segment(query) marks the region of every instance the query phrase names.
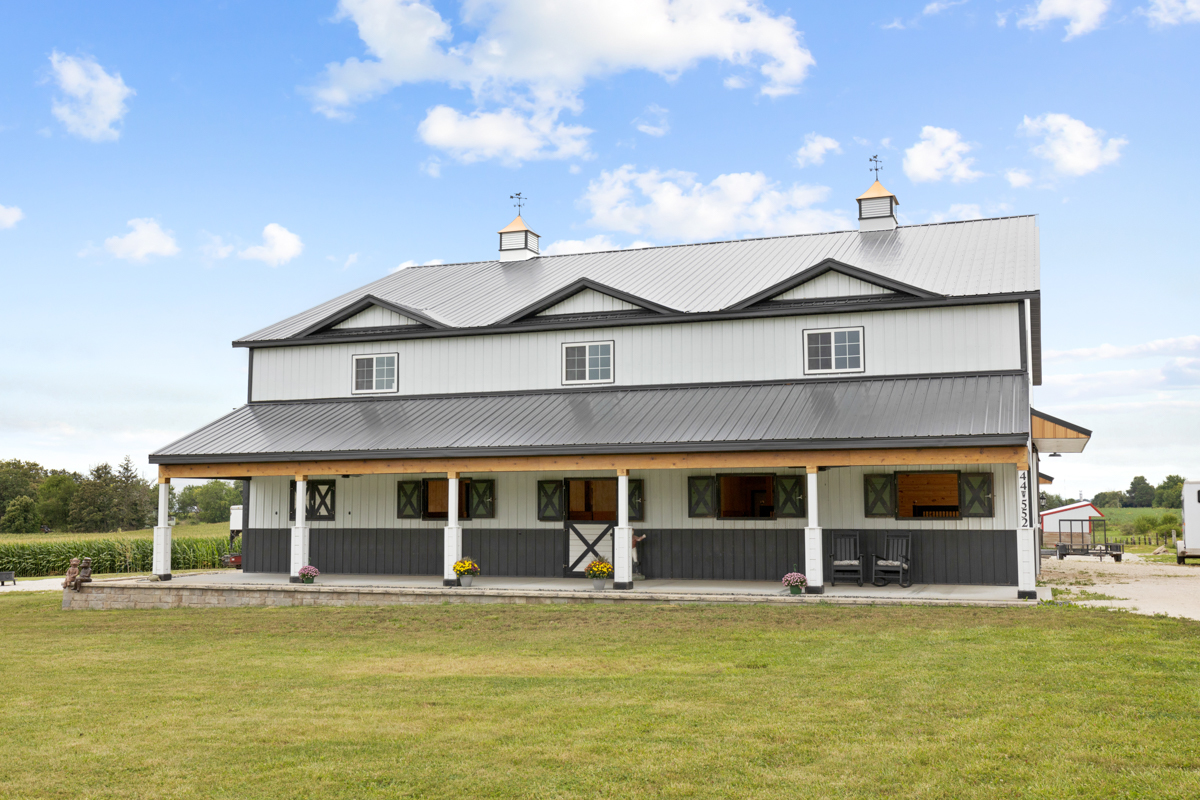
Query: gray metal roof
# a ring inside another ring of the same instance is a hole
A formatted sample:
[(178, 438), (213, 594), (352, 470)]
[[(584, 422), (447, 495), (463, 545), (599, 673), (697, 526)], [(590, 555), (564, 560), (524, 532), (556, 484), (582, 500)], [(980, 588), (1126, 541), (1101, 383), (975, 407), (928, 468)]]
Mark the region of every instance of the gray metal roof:
[(831, 448), (848, 447), (1022, 444), (1028, 439), (1030, 421), (1026, 377), (1016, 372), (979, 375), (858, 379), (827, 379), (792, 382), (634, 388), (577, 389), (524, 393), (251, 404), (243, 407), (151, 455), (153, 464), (298, 459), (377, 458)]
[(970, 296), (1039, 290), (1039, 244), (1036, 217), (1026, 216), (900, 227), (892, 231), (866, 232), (850, 231), (533, 258), (525, 261), (492, 261), (407, 268), (237, 340), (245, 343), (288, 339), (368, 295), (412, 309), (450, 328), (491, 326), (564, 287), (585, 278), (676, 311), (691, 313), (721, 311), (829, 259), (940, 295)]

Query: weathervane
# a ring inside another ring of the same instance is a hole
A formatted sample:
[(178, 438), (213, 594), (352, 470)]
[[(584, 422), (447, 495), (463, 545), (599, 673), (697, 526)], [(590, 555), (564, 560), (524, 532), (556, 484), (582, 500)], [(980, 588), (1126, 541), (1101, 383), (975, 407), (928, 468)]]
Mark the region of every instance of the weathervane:
[(523, 198), (521, 193), (519, 192), (509, 197), (517, 202), (513, 204), (518, 210), (518, 214), (520, 217), (522, 206), (528, 202), (528, 198)]
[(876, 154), (869, 159), (873, 164), (869, 169), (875, 172), (875, 178), (878, 182), (878, 175), (879, 171), (883, 168), (880, 160)]

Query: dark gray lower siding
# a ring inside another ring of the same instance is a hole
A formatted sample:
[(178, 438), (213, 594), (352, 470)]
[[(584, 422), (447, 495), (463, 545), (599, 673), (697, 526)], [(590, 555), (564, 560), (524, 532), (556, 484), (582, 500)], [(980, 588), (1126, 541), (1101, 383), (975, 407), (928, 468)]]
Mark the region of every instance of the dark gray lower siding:
[(289, 565), (290, 529), (251, 529), (242, 531), (242, 540), (243, 570), (246, 572), (289, 573)]
[[(1017, 559), (1015, 531), (939, 531), (915, 530), (909, 532), (912, 536), (912, 578), (914, 583), (939, 584), (1017, 585)], [(885, 534), (896, 531), (876, 530), (860, 531), (860, 546), (866, 555), (884, 552)], [(831, 552), (833, 530), (824, 530), (824, 552)], [(870, 582), (872, 558), (867, 560), (866, 580)]]
[(480, 563), (483, 575), (521, 577), (562, 577), (565, 558), (564, 554), (565, 536), (561, 529), (537, 529), (517, 530), (495, 529), (464, 529), (462, 539), (463, 555), (474, 559)]
[(638, 533), (647, 535), (641, 546), (642, 570), (648, 579), (737, 580), (778, 581), (795, 566), (798, 571), (804, 572), (804, 529), (756, 530), (661, 529), (657, 530), (636, 529)]
[[(323, 572), (341, 574), (442, 575), (443, 528), (400, 529), (314, 529), (310, 531), (309, 554), (311, 564)], [(253, 529), (243, 533), (243, 569), (247, 572), (288, 573), (289, 569), (290, 529)]]

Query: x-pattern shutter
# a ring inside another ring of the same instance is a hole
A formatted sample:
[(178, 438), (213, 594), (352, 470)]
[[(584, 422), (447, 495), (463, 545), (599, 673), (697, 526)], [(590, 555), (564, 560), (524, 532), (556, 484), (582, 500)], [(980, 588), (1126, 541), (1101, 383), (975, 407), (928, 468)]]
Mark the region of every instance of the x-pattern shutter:
[(629, 479), (628, 504), (629, 521), (644, 521), (644, 482), (640, 479)]
[(716, 476), (688, 476), (688, 517), (715, 517), (718, 504), (718, 482)]
[[(306, 522), (319, 521), (335, 521), (335, 501), (336, 479), (325, 480), (307, 480), (306, 485)], [(293, 479), (290, 483), (289, 500), (289, 521), (295, 521), (296, 483)]]
[(495, 518), (495, 497), (494, 480), (471, 480), (467, 485), (467, 504), (468, 518)]
[(562, 481), (538, 481), (537, 488), (537, 514), (539, 521), (561, 521), (564, 517), (564, 487)]
[(868, 517), (895, 517), (896, 511), (894, 480), (893, 474), (869, 474), (864, 476), (864, 496), (865, 500), (864, 515)]
[(966, 517), (994, 517), (994, 509), (993, 473), (960, 473), (960, 500), (961, 516)]
[(422, 481), (400, 481), (397, 485), (397, 518), (404, 519), (419, 519), (422, 514)]
[(806, 516), (805, 498), (804, 493), (806, 480), (806, 476), (798, 475), (780, 475), (775, 477), (774, 497), (777, 517), (789, 517), (793, 518)]

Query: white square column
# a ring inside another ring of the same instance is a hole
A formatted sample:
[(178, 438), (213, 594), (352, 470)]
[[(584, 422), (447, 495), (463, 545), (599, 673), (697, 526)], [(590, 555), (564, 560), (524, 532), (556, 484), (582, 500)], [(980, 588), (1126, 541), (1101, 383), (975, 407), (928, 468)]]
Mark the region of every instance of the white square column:
[(443, 585), (447, 587), (457, 586), (459, 582), (453, 566), (462, 556), (462, 529), (459, 523), (458, 511), (459, 493), (459, 478), (457, 472), (448, 472), (447, 477), (447, 524), (444, 529), (444, 566)]
[(614, 531), (613, 549), (614, 589), (633, 589), (632, 568), (632, 529), (629, 524), (629, 478), (627, 469), (618, 469), (618, 514), (617, 525)]
[(808, 467), (806, 491), (807, 520), (808, 526), (805, 530), (805, 573), (808, 583), (805, 589), (806, 593), (819, 594), (824, 592), (823, 565), (823, 532), (819, 525), (817, 480), (818, 476), (818, 467)]
[(153, 532), (152, 574), (165, 581), (171, 579), (172, 536), (169, 521), (169, 478), (160, 481), (159, 486), (158, 511), (157, 523)]
[(297, 475), (296, 480), (295, 507), (295, 523), (291, 530), (290, 555), (290, 582), (297, 583), (301, 581), (299, 570), (303, 567), (309, 565), (309, 530), (306, 517), (307, 505), (307, 477)]
[(1017, 543), (1018, 588), (1017, 595), (1018, 599), (1037, 599), (1036, 584), (1036, 572), (1039, 555), (1036, 539), (1036, 529), (1025, 527), (1016, 529)]

